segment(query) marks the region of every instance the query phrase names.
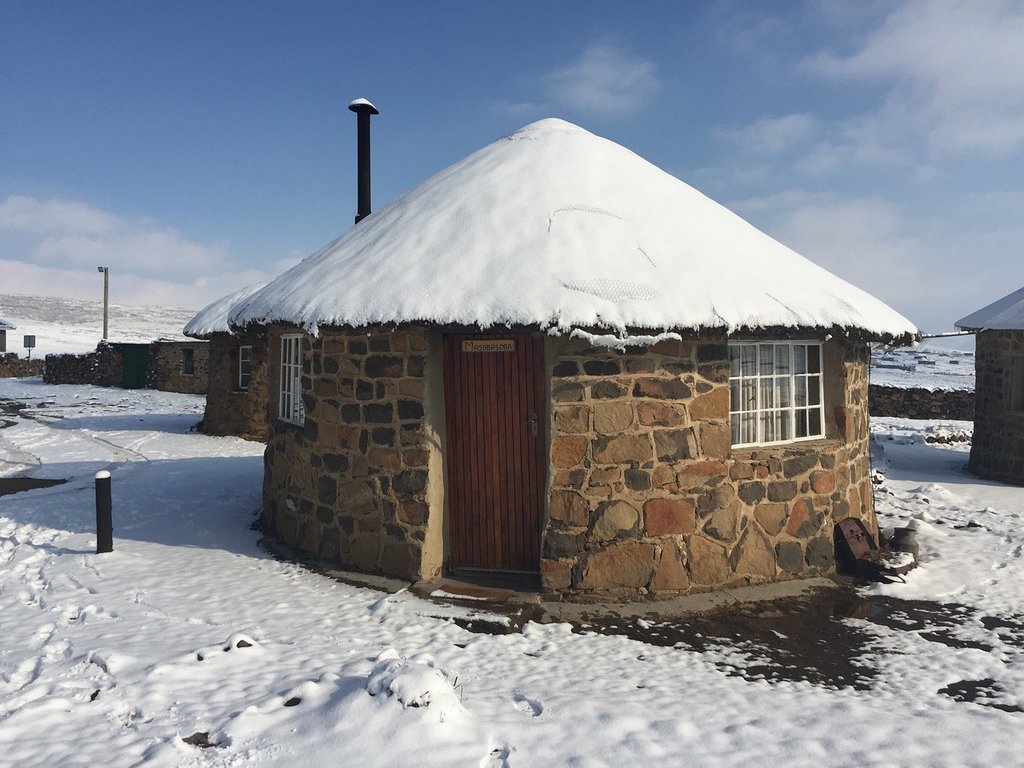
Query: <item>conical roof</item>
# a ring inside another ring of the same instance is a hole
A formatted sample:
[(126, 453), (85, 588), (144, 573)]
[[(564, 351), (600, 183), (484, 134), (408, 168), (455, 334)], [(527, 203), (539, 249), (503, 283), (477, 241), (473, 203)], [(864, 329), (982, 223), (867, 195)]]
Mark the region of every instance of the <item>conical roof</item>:
[(225, 333), (231, 332), (228, 322), (229, 315), (239, 302), (248, 297), (266, 284), (264, 283), (250, 285), (218, 299), (201, 310), (184, 326), (183, 335), (195, 338), (208, 339), (212, 334), (220, 332)]
[(1024, 286), (1010, 294), (957, 321), (955, 325), (963, 330), (1024, 330)]
[(576, 327), (663, 329), (801, 327), (847, 328), (886, 338), (918, 333), (912, 323), (878, 300), (790, 250), (696, 190), (619, 145), (562, 120), (546, 119), (527, 126), (455, 163), (375, 213), (244, 301), (230, 319), (233, 324), (288, 322), (315, 332), (319, 325), (365, 325), (419, 321), (479, 326), (532, 325), (563, 330)]

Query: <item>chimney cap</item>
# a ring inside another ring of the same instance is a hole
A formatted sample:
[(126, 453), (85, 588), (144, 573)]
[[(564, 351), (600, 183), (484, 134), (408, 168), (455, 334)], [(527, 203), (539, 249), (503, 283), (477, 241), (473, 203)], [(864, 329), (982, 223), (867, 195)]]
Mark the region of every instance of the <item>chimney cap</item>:
[(364, 98), (357, 98), (348, 104), (348, 109), (358, 114), (364, 112), (371, 115), (375, 115), (379, 114), (379, 110), (368, 100)]

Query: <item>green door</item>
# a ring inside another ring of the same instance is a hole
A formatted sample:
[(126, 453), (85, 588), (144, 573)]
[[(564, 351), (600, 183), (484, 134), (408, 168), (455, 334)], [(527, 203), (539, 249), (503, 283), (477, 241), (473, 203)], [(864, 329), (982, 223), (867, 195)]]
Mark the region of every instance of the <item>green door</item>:
[(149, 354), (149, 345), (143, 344), (126, 344), (121, 346), (123, 365), (122, 387), (128, 389), (146, 388), (148, 370)]

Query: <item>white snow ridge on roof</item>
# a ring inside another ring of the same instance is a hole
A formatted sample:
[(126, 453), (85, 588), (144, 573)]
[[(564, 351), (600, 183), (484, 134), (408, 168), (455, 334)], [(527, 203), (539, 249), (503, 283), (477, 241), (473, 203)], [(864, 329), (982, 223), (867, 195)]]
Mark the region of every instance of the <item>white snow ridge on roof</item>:
[(959, 328), (966, 330), (1024, 330), (1024, 286), (1012, 293), (957, 321), (955, 325)]
[(0, 330), (15, 330), (16, 326), (7, 321), (0, 319)]
[(421, 321), (481, 326), (531, 325), (562, 330), (579, 327), (666, 329), (792, 327), (845, 327), (884, 337), (918, 333), (913, 324), (880, 301), (786, 248), (720, 205), (621, 146), (559, 119), (545, 119), (527, 126), (455, 163), (372, 215), (256, 293), (229, 320), (234, 325), (283, 321), (315, 332), (319, 325), (365, 325)]
[(184, 327), (183, 334), (194, 338), (207, 338), (214, 333), (222, 332), (227, 333), (231, 331), (228, 322), (228, 317), (237, 305), (265, 285), (265, 282), (240, 289), (213, 302), (198, 312)]

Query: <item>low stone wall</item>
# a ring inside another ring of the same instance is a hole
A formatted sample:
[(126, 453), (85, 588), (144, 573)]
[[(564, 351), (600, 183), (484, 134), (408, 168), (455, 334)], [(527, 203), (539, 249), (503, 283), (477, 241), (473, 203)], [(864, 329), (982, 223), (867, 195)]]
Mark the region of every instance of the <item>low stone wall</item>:
[(973, 390), (930, 390), (922, 388), (903, 388), (871, 384), (869, 390), (870, 415), (882, 417), (896, 417), (925, 420), (938, 419), (946, 419), (970, 421), (974, 419), (976, 398)]
[[(150, 343), (147, 379), (147, 387), (162, 391), (192, 394), (206, 394), (208, 386), (209, 358), (210, 356), (209, 343), (205, 341), (191, 341), (187, 342), (158, 340)], [(191, 359), (191, 371), (187, 363), (188, 355)]]
[(829, 342), (824, 347), (826, 439), (754, 449), (732, 449), (729, 415), (729, 368), (725, 339), (706, 342), (661, 342), (647, 351), (620, 354), (557, 338), (552, 383), (551, 492), (541, 565), (543, 590), (587, 599), (661, 597), (833, 572), (834, 568), (833, 526), (850, 515), (862, 518), (871, 532), (877, 533), (869, 471), (867, 420), (867, 346)]
[(33, 359), (31, 360), (19, 357), (18, 353), (8, 353), (4, 354), (0, 354), (0, 378), (16, 378), (40, 376), (43, 374), (44, 363), (43, 359)]
[(1024, 388), (1024, 331), (983, 331), (976, 335), (976, 381), (977, 403), (969, 469), (980, 476), (1024, 485), (1024, 395), (1020, 395)]
[(50, 354), (46, 356), (43, 377), (44, 382), (51, 384), (88, 384), (109, 387), (121, 386), (123, 373), (123, 363), (121, 351), (115, 346), (101, 343), (95, 352), (80, 354)]

